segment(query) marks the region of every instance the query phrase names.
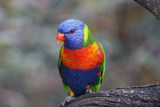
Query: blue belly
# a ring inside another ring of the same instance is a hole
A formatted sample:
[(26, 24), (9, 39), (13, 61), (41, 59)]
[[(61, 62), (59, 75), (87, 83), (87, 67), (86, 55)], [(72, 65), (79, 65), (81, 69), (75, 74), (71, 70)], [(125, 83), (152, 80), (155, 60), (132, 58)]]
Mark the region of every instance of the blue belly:
[(62, 66), (62, 74), (63, 82), (68, 85), (69, 85), (71, 89), (75, 94), (77, 96), (84, 94), (85, 94), (86, 88), (89, 84), (90, 86), (93, 85), (98, 84), (99, 79), (97, 74), (101, 71), (100, 70), (99, 68), (95, 68), (91, 70), (81, 71), (83, 70), (78, 70), (70, 69), (63, 65)]

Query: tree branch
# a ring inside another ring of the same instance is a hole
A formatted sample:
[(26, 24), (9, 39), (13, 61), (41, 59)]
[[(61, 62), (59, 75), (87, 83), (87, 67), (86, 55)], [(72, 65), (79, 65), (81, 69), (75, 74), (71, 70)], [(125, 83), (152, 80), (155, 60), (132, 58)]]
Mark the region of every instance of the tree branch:
[(159, 20), (160, 20), (160, 0), (134, 0), (137, 2), (141, 5), (148, 10)]
[(160, 107), (160, 82), (155, 83), (157, 84), (152, 84), (144, 86), (131, 87), (127, 88), (119, 88), (111, 90), (105, 91), (106, 90), (97, 92), (96, 93), (86, 94), (79, 97), (70, 101), (66, 106), (67, 107), (84, 107), (88, 106), (97, 107), (101, 106), (110, 107)]

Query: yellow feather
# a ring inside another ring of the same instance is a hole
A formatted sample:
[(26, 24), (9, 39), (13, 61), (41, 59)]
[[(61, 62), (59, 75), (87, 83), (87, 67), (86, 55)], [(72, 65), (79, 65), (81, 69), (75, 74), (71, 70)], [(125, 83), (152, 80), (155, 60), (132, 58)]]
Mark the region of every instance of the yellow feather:
[(84, 27), (84, 31), (83, 29), (84, 33), (84, 42), (86, 43), (88, 39), (88, 26), (86, 24)]

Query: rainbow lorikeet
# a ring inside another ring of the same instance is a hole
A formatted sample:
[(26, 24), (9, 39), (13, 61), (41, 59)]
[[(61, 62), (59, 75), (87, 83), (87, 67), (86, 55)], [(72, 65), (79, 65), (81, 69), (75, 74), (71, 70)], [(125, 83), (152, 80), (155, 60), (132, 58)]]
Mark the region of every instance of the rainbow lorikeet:
[(84, 94), (87, 92), (94, 92), (98, 91), (102, 82), (104, 76), (105, 70), (105, 55), (104, 50), (101, 44), (100, 43), (95, 41), (92, 36), (91, 33), (86, 24), (79, 20), (73, 19), (69, 19), (59, 24), (58, 28), (57, 41), (58, 43), (59, 41), (63, 42), (59, 55), (58, 64), (59, 72), (62, 79), (63, 85), (65, 90), (68, 95), (76, 97)]

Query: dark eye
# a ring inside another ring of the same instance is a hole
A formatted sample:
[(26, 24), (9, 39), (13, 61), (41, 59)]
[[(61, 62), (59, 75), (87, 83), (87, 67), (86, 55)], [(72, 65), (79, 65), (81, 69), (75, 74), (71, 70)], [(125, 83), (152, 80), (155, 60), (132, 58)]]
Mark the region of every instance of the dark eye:
[(71, 30), (70, 31), (71, 34), (75, 32), (75, 29), (73, 29)]

